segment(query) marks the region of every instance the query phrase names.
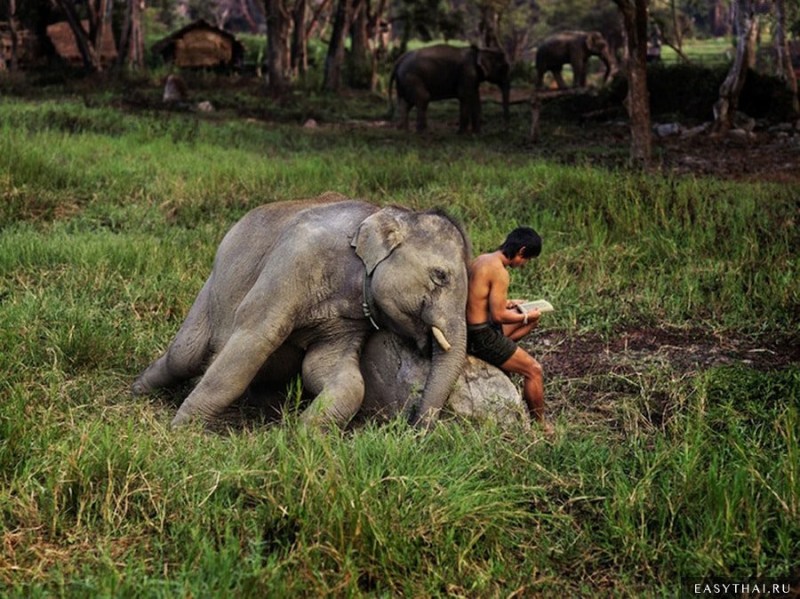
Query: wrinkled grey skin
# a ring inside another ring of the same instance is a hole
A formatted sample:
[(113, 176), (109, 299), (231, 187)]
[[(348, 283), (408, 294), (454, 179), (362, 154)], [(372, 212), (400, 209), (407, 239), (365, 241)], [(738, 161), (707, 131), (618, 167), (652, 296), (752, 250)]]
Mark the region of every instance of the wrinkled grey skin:
[[(365, 382), (365, 396), (361, 409), (356, 417), (357, 422), (390, 420), (400, 414), (407, 415), (412, 412), (431, 369), (430, 357), (422, 354), (400, 337), (388, 331), (380, 331), (370, 337), (361, 355), (361, 368)], [(526, 428), (530, 428), (530, 417), (518, 389), (504, 372), (472, 356), (467, 356), (464, 368), (445, 404), (443, 414), (451, 414), (478, 422), (493, 421), (502, 426), (511, 427), (521, 425)]]
[[(303, 422), (323, 426), (345, 426), (361, 406), (365, 387), (358, 361), (364, 342), (374, 329), (362, 310), (365, 273), (371, 273), (368, 282), (376, 322), (414, 343), (420, 351), (432, 353), (432, 367), (412, 423), (427, 426), (437, 415), (463, 368), (466, 340), (465, 308), (470, 247), (459, 225), (439, 212), (416, 212), (394, 207), (381, 208), (359, 200), (349, 200), (337, 194), (326, 194), (314, 200), (272, 203), (250, 211), (227, 233), (219, 247), (211, 273), (174, 340), (164, 354), (139, 375), (131, 388), (136, 395), (202, 375), (191, 394), (184, 400), (172, 424), (181, 425), (195, 418), (210, 420), (249, 390), (302, 373), (303, 388), (316, 397), (302, 415)], [(430, 339), (433, 327), (440, 329), (452, 347), (446, 352)]]
[(541, 89), (544, 76), (547, 71), (551, 71), (560, 89), (567, 88), (561, 74), (562, 66), (569, 63), (573, 70), (573, 87), (586, 87), (586, 82), (588, 62), (591, 56), (597, 56), (604, 62), (606, 69), (604, 80), (604, 84), (616, 69), (616, 62), (605, 39), (599, 31), (565, 31), (553, 35), (545, 39), (538, 47), (536, 55), (537, 88)]
[(481, 82), (488, 81), (499, 86), (501, 90), (504, 120), (509, 121), (510, 66), (502, 50), (480, 49), (476, 46), (456, 47), (440, 44), (405, 53), (396, 62), (390, 78), (389, 95), (391, 102), (392, 84), (396, 81), (398, 104), (400, 108), (400, 127), (408, 130), (408, 113), (411, 108), (417, 108), (417, 132), (427, 129), (427, 108), (430, 101), (457, 98), (460, 106), (459, 133), (465, 133), (471, 126), (472, 132), (479, 133), (481, 125), (481, 104), (479, 88)]

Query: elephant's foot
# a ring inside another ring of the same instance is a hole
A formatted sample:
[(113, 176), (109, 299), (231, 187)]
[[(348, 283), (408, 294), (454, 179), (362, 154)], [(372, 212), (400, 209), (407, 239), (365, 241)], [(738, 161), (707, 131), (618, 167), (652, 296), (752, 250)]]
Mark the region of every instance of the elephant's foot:
[(152, 388), (146, 384), (143, 379), (143, 375), (140, 375), (133, 383), (131, 386), (130, 391), (133, 396), (141, 396), (149, 394), (152, 390)]

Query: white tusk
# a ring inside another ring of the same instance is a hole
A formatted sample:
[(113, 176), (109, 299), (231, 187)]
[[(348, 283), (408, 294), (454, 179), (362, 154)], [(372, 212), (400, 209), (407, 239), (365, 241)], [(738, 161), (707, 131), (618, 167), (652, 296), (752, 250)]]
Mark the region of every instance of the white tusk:
[(437, 327), (433, 325), (432, 329), (432, 333), (434, 337), (444, 351), (447, 352), (451, 350), (451, 345), (448, 341), (443, 332)]

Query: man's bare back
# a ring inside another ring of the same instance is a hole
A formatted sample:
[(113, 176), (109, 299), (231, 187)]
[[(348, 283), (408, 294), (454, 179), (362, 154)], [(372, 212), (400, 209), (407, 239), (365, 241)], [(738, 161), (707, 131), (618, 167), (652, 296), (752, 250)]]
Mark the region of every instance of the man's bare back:
[(469, 269), (469, 286), (467, 308), (467, 324), (476, 325), (492, 321), (491, 314), (491, 297), (500, 294), (505, 298), (509, 283), (509, 275), (498, 252), (480, 255), (473, 261)]

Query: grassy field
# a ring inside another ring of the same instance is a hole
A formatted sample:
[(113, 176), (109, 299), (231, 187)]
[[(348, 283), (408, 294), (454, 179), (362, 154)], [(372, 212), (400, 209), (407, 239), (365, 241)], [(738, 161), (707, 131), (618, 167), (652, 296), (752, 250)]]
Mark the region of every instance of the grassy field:
[[(84, 98), (17, 100), (4, 97), (0, 107), (0, 595), (32, 597), (138, 596), (163, 597), (330, 595), (343, 596), (674, 596), (703, 579), (796, 581), (800, 570), (800, 365), (765, 370), (742, 362), (681, 372), (666, 366), (643, 369), (634, 377), (550, 378), (545, 385), (557, 431), (553, 437), (448, 422), (423, 437), (401, 422), (337, 434), (304, 430), (291, 409), (280, 426), (245, 418), (227, 430), (169, 429), (168, 424), (186, 390), (132, 399), (127, 391), (135, 375), (166, 347), (208, 274), (217, 243), (237, 218), (256, 205), (333, 190), (382, 203), (445, 207), (465, 223), (476, 253), (493, 249), (512, 226), (529, 223), (543, 234), (543, 256), (511, 282), (518, 295), (548, 297), (559, 309), (541, 325), (549, 339), (593, 334), (604, 338), (634, 327), (697, 329), (721, 339), (800, 339), (797, 186), (733, 182), (602, 169), (582, 162), (567, 167), (530, 151), (517, 137), (489, 132), (480, 139), (437, 133), (424, 138), (347, 121), (385, 106), (329, 106), (339, 123), (311, 130), (259, 120), (148, 111), (132, 113)], [(607, 390), (616, 400), (602, 420), (575, 399), (581, 385)], [(652, 408), (669, 404), (656, 420)]]

